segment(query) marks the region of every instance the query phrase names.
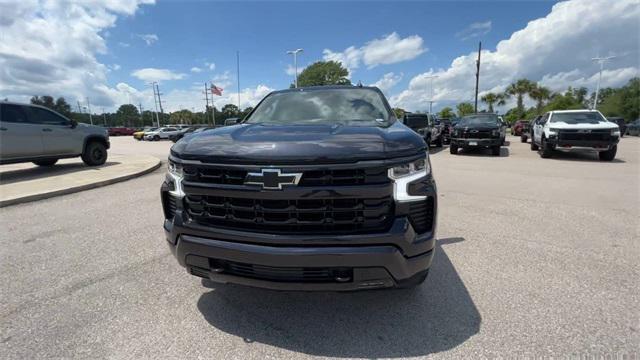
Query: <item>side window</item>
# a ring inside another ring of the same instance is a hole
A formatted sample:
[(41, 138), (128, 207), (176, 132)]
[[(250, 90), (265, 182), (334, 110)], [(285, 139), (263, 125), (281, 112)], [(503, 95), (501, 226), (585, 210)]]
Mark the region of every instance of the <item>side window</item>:
[(162, 131), (168, 132), (172, 131), (176, 131), (176, 129), (174, 128), (166, 128)]
[(67, 125), (68, 121), (62, 117), (48, 110), (40, 108), (34, 107), (29, 107), (29, 122), (38, 124), (47, 125)]
[(1, 114), (0, 118), (3, 122), (22, 123), (28, 123), (28, 119), (24, 107), (19, 105), (7, 104), (3, 104), (1, 107)]

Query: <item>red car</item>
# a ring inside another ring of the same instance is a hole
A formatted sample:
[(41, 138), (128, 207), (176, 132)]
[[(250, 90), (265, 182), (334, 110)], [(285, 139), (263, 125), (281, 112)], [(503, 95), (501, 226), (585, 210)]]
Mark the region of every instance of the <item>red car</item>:
[(137, 130), (133, 128), (123, 127), (110, 127), (108, 130), (109, 136), (116, 136), (129, 135), (127, 136), (133, 135), (133, 133)]
[(511, 128), (511, 135), (517, 136), (521, 136), (525, 131), (526, 133), (527, 128), (529, 125), (528, 121), (524, 120), (519, 120), (515, 122)]

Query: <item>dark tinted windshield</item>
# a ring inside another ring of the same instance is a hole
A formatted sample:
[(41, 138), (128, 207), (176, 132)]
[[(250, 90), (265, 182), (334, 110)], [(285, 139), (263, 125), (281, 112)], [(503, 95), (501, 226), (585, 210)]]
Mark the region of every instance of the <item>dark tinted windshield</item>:
[(371, 126), (383, 126), (389, 124), (389, 115), (382, 96), (376, 91), (369, 89), (350, 89), (303, 90), (271, 94), (256, 108), (246, 122), (254, 123), (293, 124), (301, 125), (328, 124), (340, 123), (341, 124)]
[(498, 116), (492, 115), (469, 115), (462, 118), (457, 125), (462, 126), (492, 126), (499, 125), (500, 121)]
[(569, 124), (579, 124), (584, 123), (591, 124), (595, 124), (606, 121), (603, 116), (596, 112), (572, 112), (570, 113), (554, 113), (551, 117), (551, 123), (563, 122)]

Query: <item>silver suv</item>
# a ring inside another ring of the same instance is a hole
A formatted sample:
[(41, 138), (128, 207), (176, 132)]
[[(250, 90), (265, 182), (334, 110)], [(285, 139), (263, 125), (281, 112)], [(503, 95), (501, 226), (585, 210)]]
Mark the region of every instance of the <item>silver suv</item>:
[(7, 102), (0, 102), (0, 164), (27, 162), (32, 162), (40, 166), (50, 166), (56, 163), (61, 158), (81, 157), (86, 165), (95, 166), (104, 164), (107, 159), (107, 150), (110, 146), (107, 129), (101, 127), (78, 123), (65, 117), (58, 113), (42, 106)]

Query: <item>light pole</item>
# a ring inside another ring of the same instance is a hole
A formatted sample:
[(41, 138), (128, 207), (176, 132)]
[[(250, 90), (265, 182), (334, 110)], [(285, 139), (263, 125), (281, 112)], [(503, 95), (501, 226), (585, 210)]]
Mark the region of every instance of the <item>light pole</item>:
[(432, 111), (433, 95), (433, 79), (437, 78), (439, 76), (435, 75), (430, 75), (432, 76), (427, 76), (424, 78), (430, 79), (430, 88), (431, 86), (429, 105), (429, 112), (431, 115)]
[(597, 84), (594, 102), (593, 107), (594, 110), (597, 110), (597, 105), (602, 75), (603, 67), (604, 69), (604, 64), (608, 61), (616, 57), (617, 56), (610, 56), (606, 57), (598, 57), (592, 58), (592, 61), (597, 61), (600, 65), (599, 76)]
[(298, 82), (297, 63), (297, 55), (299, 52), (303, 52), (303, 49), (300, 48), (295, 50), (289, 51), (287, 51), (287, 54), (289, 54), (293, 55), (294, 62), (295, 82), (295, 88), (299, 87), (298, 86)]

